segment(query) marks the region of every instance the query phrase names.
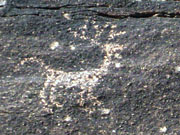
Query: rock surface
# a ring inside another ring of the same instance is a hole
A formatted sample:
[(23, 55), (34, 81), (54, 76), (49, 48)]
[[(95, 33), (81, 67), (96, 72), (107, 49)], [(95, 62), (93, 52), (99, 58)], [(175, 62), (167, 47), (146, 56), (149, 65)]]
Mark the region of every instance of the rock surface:
[(1, 0), (0, 3), (0, 134), (5, 135), (81, 135), (157, 135), (165, 134), (170, 135), (180, 135), (180, 39), (180, 3), (177, 1), (150, 1), (116, 0), (112, 1), (108, 0), (76, 0), (72, 1), (68, 0)]

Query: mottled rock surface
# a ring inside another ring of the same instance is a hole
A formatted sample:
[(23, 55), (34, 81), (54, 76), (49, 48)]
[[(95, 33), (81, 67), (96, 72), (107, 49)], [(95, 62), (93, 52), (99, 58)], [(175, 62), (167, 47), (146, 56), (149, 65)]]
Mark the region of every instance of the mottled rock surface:
[(3, 135), (180, 135), (180, 22), (180, 2), (176, 1), (158, 1), (112, 0), (71, 0), (0, 0), (0, 134)]

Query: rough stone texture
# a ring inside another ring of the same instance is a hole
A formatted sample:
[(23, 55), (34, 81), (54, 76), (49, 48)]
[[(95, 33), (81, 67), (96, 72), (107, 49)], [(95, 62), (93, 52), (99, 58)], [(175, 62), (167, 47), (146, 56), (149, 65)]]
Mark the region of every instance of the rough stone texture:
[(112, 1), (108, 0), (93, 0), (89, 1), (83, 0), (9, 0), (5, 1), (1, 0), (0, 3), (0, 134), (5, 135), (112, 135), (180, 135), (180, 129), (180, 33), (180, 3), (177, 1), (150, 1), (116, 0)]

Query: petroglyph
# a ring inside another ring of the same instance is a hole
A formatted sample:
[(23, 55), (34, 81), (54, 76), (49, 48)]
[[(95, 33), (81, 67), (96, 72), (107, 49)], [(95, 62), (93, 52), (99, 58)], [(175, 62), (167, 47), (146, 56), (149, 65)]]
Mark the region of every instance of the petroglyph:
[[(60, 103), (59, 99), (65, 98), (64, 97), (63, 93), (64, 94), (63, 90), (67, 90), (73, 88), (77, 88), (81, 90), (81, 91), (75, 94), (79, 96), (80, 97), (79, 101), (75, 101), (82, 107), (85, 101), (85, 100), (92, 101), (93, 99), (93, 104), (101, 104), (93, 95), (92, 90), (93, 92), (93, 88), (97, 86), (103, 78), (103, 76), (107, 75), (109, 73), (109, 69), (110, 67), (121, 68), (121, 64), (120, 62), (122, 58), (121, 53), (120, 53), (125, 47), (124, 45), (116, 43), (116, 44), (107, 43), (103, 44), (99, 43), (97, 39), (98, 39), (103, 32), (103, 27), (101, 30), (97, 30), (95, 35), (96, 39), (90, 39), (92, 38), (86, 36), (85, 31), (83, 31), (87, 29), (87, 25), (82, 25), (84, 26), (80, 27), (82, 33), (78, 35), (78, 32), (74, 31), (71, 32), (75, 38), (78, 37), (84, 40), (89, 40), (90, 42), (88, 46), (88, 47), (92, 47), (97, 46), (101, 49), (104, 54), (103, 59), (98, 67), (92, 67), (85, 69), (77, 71), (65, 71), (61, 69), (57, 69), (53, 67), (42, 59), (40, 58), (32, 57), (23, 59), (17, 66), (15, 69), (18, 70), (20, 66), (22, 66), (27, 62), (35, 63), (39, 63), (41, 69), (44, 82), (42, 90), (40, 90), (39, 95), (39, 101), (42, 106), (43, 104), (43, 110), (47, 112), (52, 112), (52, 107), (54, 106), (59, 107), (63, 107), (63, 103)], [(115, 30), (117, 26), (112, 24), (110, 33), (108, 38), (111, 39), (114, 37), (126, 34), (126, 32), (124, 31), (115, 31)], [(62, 48), (59, 42), (60, 41), (52, 41), (49, 45), (50, 50), (53, 51), (57, 51)], [(72, 45), (69, 46), (69, 51), (71, 52), (76, 51), (77, 47), (78, 46)], [(109, 26), (108, 22), (104, 27), (105, 28)], [(86, 97), (82, 97), (85, 92), (87, 95)], [(98, 26), (99, 25), (95, 25), (95, 30)], [(83, 48), (78, 48), (81, 49)], [(52, 56), (47, 56), (50, 57)]]
[[(61, 97), (63, 95), (57, 95), (58, 91), (59, 88), (68, 89), (68, 88), (77, 87), (81, 89), (82, 91), (78, 94), (82, 97), (83, 93), (87, 92), (88, 94), (88, 100), (92, 100), (97, 98), (91, 94), (91, 92), (95, 86), (99, 84), (98, 82), (103, 76), (108, 74), (108, 69), (111, 64), (112, 67), (112, 65), (116, 67), (117, 68), (118, 63), (112, 60), (112, 56), (116, 58), (121, 59), (122, 58), (118, 52), (123, 50), (123, 45), (115, 44), (106, 44), (101, 46), (106, 55), (104, 57), (103, 63), (101, 64), (99, 68), (89, 69), (84, 71), (72, 72), (67, 72), (60, 70), (54, 69), (44, 63), (42, 59), (34, 58), (26, 58), (21, 61), (17, 66), (17, 70), (19, 68), (18, 67), (23, 65), (27, 62), (38, 62), (43, 71), (43, 76), (46, 76), (45, 80), (44, 85), (42, 89), (39, 93), (40, 103), (44, 106), (43, 110), (47, 112), (51, 112), (51, 106), (55, 105), (55, 106), (59, 107), (63, 107), (64, 106), (57, 101), (56, 102), (57, 97)], [(84, 99), (82, 98), (79, 102), (80, 105), (83, 105)], [(101, 104), (98, 100), (95, 104)]]
[(121, 59), (117, 53), (123, 49), (123, 45), (113, 44), (106, 44), (102, 46), (102, 48), (106, 54), (104, 57), (103, 63), (100, 66), (100, 68), (96, 68), (88, 70), (76, 72), (65, 72), (61, 70), (57, 70), (53, 69), (48, 66), (45, 66), (47, 79), (46, 80), (44, 84), (44, 88), (40, 91), (41, 105), (42, 103), (47, 111), (50, 102), (50, 105), (55, 105), (59, 107), (62, 107), (63, 105), (58, 103), (56, 100), (57, 96), (62, 96), (60, 95), (56, 95), (58, 88), (67, 88), (78, 87), (84, 91), (78, 94), (82, 95), (84, 92), (88, 92), (89, 93), (89, 97), (88, 97), (91, 101), (91, 97), (92, 99), (96, 97), (94, 97), (90, 94), (93, 88), (94, 87), (98, 84), (99, 78), (100, 80), (104, 74), (105, 76), (108, 72), (108, 69), (110, 65), (116, 65), (116, 61), (112, 61), (112, 56), (117, 56)]

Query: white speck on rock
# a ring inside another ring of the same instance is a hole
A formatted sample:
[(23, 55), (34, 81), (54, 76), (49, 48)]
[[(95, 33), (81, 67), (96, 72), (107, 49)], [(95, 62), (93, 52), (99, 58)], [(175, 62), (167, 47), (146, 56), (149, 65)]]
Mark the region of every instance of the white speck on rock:
[(163, 133), (167, 132), (167, 128), (165, 126), (160, 128), (160, 132)]
[(0, 0), (0, 6), (4, 6), (6, 4), (6, 0)]
[(72, 50), (75, 50), (75, 46), (70, 46), (71, 51)]
[(102, 108), (101, 110), (101, 114), (104, 115), (108, 115), (109, 114), (111, 110), (107, 108)]
[(121, 67), (121, 63), (116, 63), (115, 66), (116, 68), (120, 68)]
[(73, 121), (72, 120), (72, 118), (70, 116), (66, 116), (64, 120), (67, 122)]
[(176, 66), (175, 68), (175, 72), (180, 72), (180, 66)]
[(59, 42), (55, 41), (51, 43), (50, 46), (51, 50), (55, 50), (59, 45)]
[(66, 20), (71, 20), (71, 18), (70, 14), (66, 13), (62, 16), (64, 16), (64, 18), (68, 19)]
[(117, 28), (117, 25), (112, 25), (111, 28), (113, 29)]

